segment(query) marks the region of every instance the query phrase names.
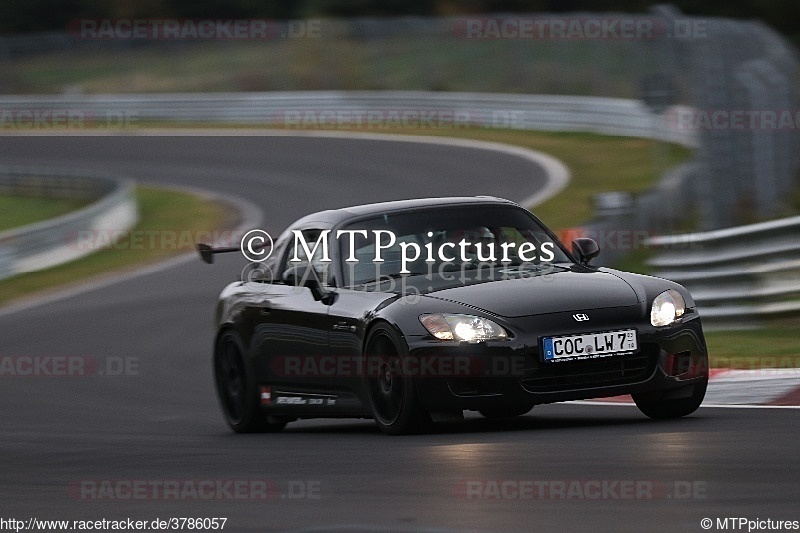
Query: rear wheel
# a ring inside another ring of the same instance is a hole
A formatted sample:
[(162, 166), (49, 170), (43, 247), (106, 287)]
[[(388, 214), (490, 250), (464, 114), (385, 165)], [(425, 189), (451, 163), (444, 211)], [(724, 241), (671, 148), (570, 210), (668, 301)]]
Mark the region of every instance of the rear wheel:
[(377, 425), (386, 434), (395, 435), (417, 433), (427, 428), (431, 422), (430, 415), (420, 406), (413, 377), (402, 375), (401, 357), (408, 355), (402, 340), (388, 325), (378, 325), (371, 331), (365, 345), (365, 354), (368, 370), (366, 380), (366, 385), (371, 411)]
[(664, 397), (672, 391), (661, 391), (650, 393), (633, 394), (632, 396), (635, 403), (642, 413), (651, 418), (656, 419), (666, 419), (683, 417), (692, 413), (698, 409), (704, 398), (707, 388), (708, 378), (706, 377), (703, 381), (693, 385), (689, 385), (692, 389), (688, 396), (677, 398)]
[(264, 432), (281, 431), (285, 426), (287, 422), (269, 422), (264, 414), (260, 411), (258, 393), (254, 378), (245, 360), (241, 342), (235, 331), (227, 330), (220, 335), (216, 344), (214, 358), (214, 374), (217, 393), (226, 421), (233, 430), (239, 433)]

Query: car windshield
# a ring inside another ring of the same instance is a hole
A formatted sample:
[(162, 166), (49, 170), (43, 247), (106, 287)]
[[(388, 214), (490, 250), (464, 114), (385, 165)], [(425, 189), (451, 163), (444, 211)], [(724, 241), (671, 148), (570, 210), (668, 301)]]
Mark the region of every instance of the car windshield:
[(519, 207), (475, 205), (443, 207), (388, 213), (359, 221), (342, 228), (347, 232), (338, 238), (338, 243), (345, 286), (360, 285), (388, 278), (481, 268), (494, 265), (505, 267), (519, 265), (530, 267), (547, 263), (562, 263), (571, 261), (560, 246), (529, 213)]

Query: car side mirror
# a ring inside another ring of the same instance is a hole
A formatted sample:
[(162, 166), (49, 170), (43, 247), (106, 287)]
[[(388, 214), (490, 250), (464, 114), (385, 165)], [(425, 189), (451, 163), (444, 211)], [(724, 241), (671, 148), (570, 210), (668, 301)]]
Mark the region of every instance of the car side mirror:
[(327, 305), (331, 304), (335, 293), (325, 290), (322, 286), (314, 268), (308, 265), (299, 265), (290, 267), (283, 272), (282, 279), (283, 283), (292, 286), (309, 288), (313, 296), (316, 301), (321, 301)]
[(572, 241), (572, 252), (581, 264), (588, 266), (590, 261), (600, 253), (600, 249), (597, 243), (592, 238), (578, 238)]

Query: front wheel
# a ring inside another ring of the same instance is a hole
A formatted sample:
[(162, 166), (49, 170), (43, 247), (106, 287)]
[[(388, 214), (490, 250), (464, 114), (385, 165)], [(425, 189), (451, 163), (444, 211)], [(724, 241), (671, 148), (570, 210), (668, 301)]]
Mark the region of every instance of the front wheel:
[(407, 356), (404, 341), (387, 325), (378, 325), (371, 331), (365, 344), (365, 356), (368, 367), (366, 386), (371, 411), (377, 425), (385, 434), (394, 435), (416, 433), (425, 430), (431, 422), (430, 415), (420, 406), (417, 396), (414, 378), (403, 374), (401, 358)]
[(664, 392), (670, 391), (660, 391), (652, 393), (647, 393), (633, 394), (632, 397), (635, 403), (642, 413), (651, 418), (656, 419), (666, 419), (683, 417), (692, 413), (698, 409), (704, 399), (708, 382), (707, 376), (703, 381), (688, 386), (693, 388), (689, 396), (680, 398), (664, 398)]
[(258, 393), (254, 378), (245, 360), (241, 342), (237, 334), (232, 329), (222, 333), (217, 340), (214, 356), (214, 376), (217, 394), (226, 420), (230, 427), (238, 433), (267, 432), (273, 432), (282, 430), (287, 422), (269, 422), (264, 414), (260, 411)]

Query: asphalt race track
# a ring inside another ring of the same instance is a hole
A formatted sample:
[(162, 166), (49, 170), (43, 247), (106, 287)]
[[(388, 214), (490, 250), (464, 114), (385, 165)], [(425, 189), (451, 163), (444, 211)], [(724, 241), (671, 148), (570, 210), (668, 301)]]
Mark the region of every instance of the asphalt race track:
[[(195, 261), (10, 314), (0, 315), (0, 355), (39, 358), (67, 356), (97, 363), (104, 375), (48, 377), (0, 376), (0, 518), (98, 520), (227, 517), (225, 530), (284, 531), (702, 531), (700, 519), (734, 517), (767, 520), (800, 520), (799, 410), (787, 409), (702, 409), (687, 419), (664, 422), (648, 421), (635, 407), (567, 404), (540, 406), (521, 419), (498, 422), (470, 416), (462, 423), (443, 423), (434, 434), (392, 438), (381, 435), (370, 420), (306, 421), (291, 424), (283, 434), (233, 435), (224, 423), (213, 394), (211, 374), (212, 309), (220, 288), (238, 276), (244, 261), (239, 255), (222, 258), (213, 268)], [(0, 163), (90, 169), (124, 174), (142, 181), (196, 187), (238, 195), (264, 207), (264, 229), (275, 233), (306, 212), (364, 202), (426, 196), (489, 194), (520, 200), (543, 185), (543, 172), (528, 161), (493, 152), (427, 144), (303, 137), (256, 137), (36, 136), (0, 138)]]

